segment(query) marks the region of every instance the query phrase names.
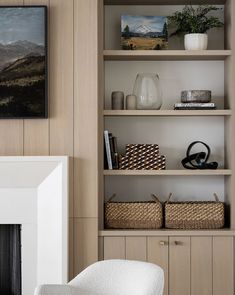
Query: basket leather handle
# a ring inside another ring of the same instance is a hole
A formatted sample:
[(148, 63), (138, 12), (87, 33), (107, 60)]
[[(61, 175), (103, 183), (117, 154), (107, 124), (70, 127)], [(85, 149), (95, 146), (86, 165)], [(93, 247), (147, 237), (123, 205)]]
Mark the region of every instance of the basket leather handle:
[(107, 203), (111, 202), (116, 196), (116, 193), (115, 193), (105, 202)]
[(218, 195), (215, 193), (213, 194), (216, 202), (220, 202)]
[(172, 193), (170, 193), (168, 198), (166, 202), (166, 203), (170, 202), (172, 195)]
[(152, 199), (157, 203), (160, 202), (158, 198), (155, 194), (151, 194)]

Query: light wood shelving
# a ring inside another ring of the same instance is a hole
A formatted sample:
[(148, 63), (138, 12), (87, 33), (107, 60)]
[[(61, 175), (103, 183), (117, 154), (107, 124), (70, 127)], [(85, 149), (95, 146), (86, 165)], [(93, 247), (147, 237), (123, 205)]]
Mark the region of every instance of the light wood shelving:
[(103, 112), (103, 116), (160, 116), (158, 117), (165, 116), (174, 116), (172, 117), (181, 116), (231, 116), (232, 113), (231, 110), (104, 110)]
[(119, 236), (123, 237), (124, 236), (228, 236), (235, 235), (235, 230), (226, 229), (214, 230), (172, 230), (168, 229), (150, 230), (110, 230), (106, 229), (108, 230), (103, 230), (99, 231), (99, 236), (103, 237), (108, 236), (118, 237)]
[(143, 0), (105, 0), (104, 3), (106, 5), (176, 5), (195, 4), (211, 4), (216, 5), (214, 4), (222, 5), (226, 3), (226, 0)]
[(157, 60), (169, 61), (200, 60), (224, 60), (231, 55), (231, 50), (212, 50), (196, 51), (174, 50), (151, 51), (143, 50), (133, 51), (135, 50), (104, 50), (103, 52), (104, 60), (123, 61), (123, 60), (130, 61), (143, 61), (154, 60), (159, 61)]
[(230, 176), (233, 172), (229, 169), (206, 170), (186, 170), (181, 169), (183, 170), (104, 170), (104, 175), (107, 176)]

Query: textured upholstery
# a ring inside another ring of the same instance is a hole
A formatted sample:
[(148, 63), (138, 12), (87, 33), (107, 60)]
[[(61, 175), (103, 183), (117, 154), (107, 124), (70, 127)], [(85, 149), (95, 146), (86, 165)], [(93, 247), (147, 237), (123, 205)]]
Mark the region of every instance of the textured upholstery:
[(88, 267), (71, 281), (68, 285), (46, 285), (40, 286), (35, 290), (35, 295), (133, 295), (162, 295), (163, 293), (164, 277), (163, 270), (156, 265), (144, 262), (123, 260), (106, 260), (104, 261), (98, 262)]

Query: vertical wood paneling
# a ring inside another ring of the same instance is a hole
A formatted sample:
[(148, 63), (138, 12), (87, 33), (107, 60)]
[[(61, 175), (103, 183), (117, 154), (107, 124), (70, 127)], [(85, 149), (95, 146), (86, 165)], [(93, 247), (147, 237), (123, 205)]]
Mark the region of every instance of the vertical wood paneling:
[(73, 156), (73, 64), (73, 0), (50, 0), (49, 35), (50, 33), (49, 60), (49, 65), (50, 69), (49, 76), (50, 81), (49, 94), (50, 100), (49, 104), (50, 112), (50, 155), (66, 155)]
[(147, 261), (147, 254), (146, 243), (147, 245), (146, 237), (126, 237), (126, 259), (133, 260)]
[(104, 259), (104, 237), (98, 237), (98, 259), (99, 261)]
[(234, 294), (234, 272), (233, 268), (234, 262), (234, 248), (233, 237), (213, 237), (213, 295), (230, 295)]
[(97, 261), (98, 261), (98, 218), (74, 218), (74, 275), (78, 274), (81, 271), (89, 265)]
[(125, 237), (104, 237), (104, 259), (125, 259)]
[(75, 51), (74, 60), (75, 65), (74, 72), (74, 155), (75, 159), (74, 168), (74, 176), (76, 180), (74, 183), (74, 192), (75, 196), (74, 209), (74, 216), (79, 217), (98, 217), (98, 130), (97, 126), (98, 122), (98, 42), (98, 0), (81, 0), (74, 2), (74, 53)]
[(169, 248), (168, 246), (169, 240), (168, 242), (168, 237), (148, 237), (147, 240), (147, 261), (156, 264), (161, 267), (164, 271), (164, 295), (168, 295), (168, 252)]
[[(178, 295), (190, 295), (190, 237), (170, 237), (169, 240), (170, 244), (169, 249), (169, 294)], [(174, 243), (177, 242), (177, 245)]]
[(212, 295), (212, 237), (191, 237), (191, 295)]
[(73, 218), (69, 218), (69, 280), (71, 280), (74, 276), (74, 222)]
[[(50, 37), (49, 56), (49, 65), (50, 69), (49, 74), (50, 85), (49, 90), (49, 108), (50, 118), (49, 127), (50, 141), (49, 143), (50, 155), (66, 155), (73, 156), (73, 64), (73, 0), (50, 0), (49, 33)], [(73, 217), (73, 161), (70, 161), (70, 179), (70, 217)]]

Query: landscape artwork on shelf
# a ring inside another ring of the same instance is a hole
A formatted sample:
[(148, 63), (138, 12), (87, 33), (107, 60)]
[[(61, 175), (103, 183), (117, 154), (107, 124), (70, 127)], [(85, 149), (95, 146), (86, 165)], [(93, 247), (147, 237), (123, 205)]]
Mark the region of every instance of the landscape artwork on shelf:
[(0, 98), (0, 118), (47, 118), (47, 38), (47, 7), (43, 6), (13, 6), (11, 7), (0, 7)]
[(148, 16), (126, 15), (121, 15), (121, 48), (124, 50), (162, 50), (168, 48), (168, 34), (167, 17), (161, 16)]

